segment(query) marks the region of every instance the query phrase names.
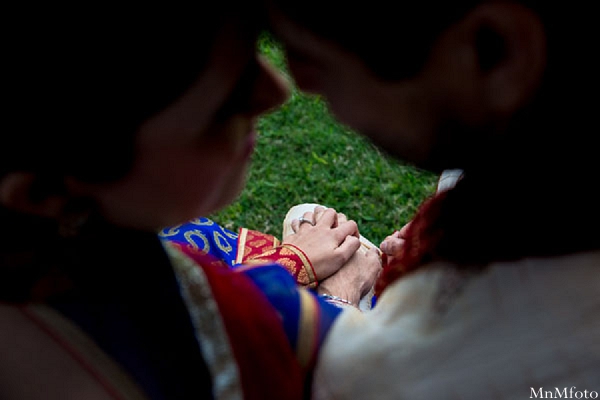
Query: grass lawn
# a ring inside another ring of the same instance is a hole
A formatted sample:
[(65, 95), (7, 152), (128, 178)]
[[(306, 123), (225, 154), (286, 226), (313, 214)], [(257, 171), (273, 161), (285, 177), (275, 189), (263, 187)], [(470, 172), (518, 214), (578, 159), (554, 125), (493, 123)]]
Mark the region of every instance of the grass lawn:
[[(307, 202), (323, 204), (342, 212), (358, 223), (361, 234), (377, 244), (386, 236), (410, 220), (420, 202), (434, 191), (437, 176), (388, 158), (361, 136), (337, 122), (328, 111), (326, 103), (319, 97), (306, 95), (293, 88), (292, 95), (287, 103), (259, 120), (259, 136), (246, 187), (234, 203), (209, 217), (226, 227), (235, 231), (242, 226), (268, 233), (280, 237), (283, 219), (288, 209), (295, 204)], [(286, 75), (285, 56), (278, 43), (266, 36), (259, 43), (259, 50)]]

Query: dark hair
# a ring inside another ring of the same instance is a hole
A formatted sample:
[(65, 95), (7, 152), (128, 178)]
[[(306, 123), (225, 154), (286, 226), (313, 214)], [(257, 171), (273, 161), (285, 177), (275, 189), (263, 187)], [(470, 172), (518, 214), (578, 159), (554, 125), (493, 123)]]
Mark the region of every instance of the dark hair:
[(278, 8), (289, 17), (319, 35), (339, 43), (344, 48), (358, 55), (368, 67), (372, 69), (380, 78), (387, 80), (395, 80), (412, 76), (420, 70), (428, 55), (430, 48), (438, 34), (463, 15), (477, 0), (428, 2), (418, 1), (405, 2), (401, 4), (380, 0), (369, 1), (367, 6), (361, 2), (307, 0), (300, 2), (281, 0), (273, 0)]
[[(544, 27), (547, 40), (547, 64), (541, 86), (531, 101), (512, 117), (506, 136), (495, 143), (488, 143), (488, 151), (466, 149), (471, 157), (479, 157), (473, 170), (467, 168), (465, 178), (447, 197), (438, 222), (445, 233), (444, 238), (435, 250), (437, 256), (462, 263), (482, 264), (495, 260), (561, 254), (600, 247), (600, 209), (594, 187), (598, 177), (597, 147), (589, 126), (595, 126), (595, 102), (586, 93), (598, 94), (598, 63), (593, 53), (596, 46), (595, 16), (582, 1), (566, 4), (536, 0), (523, 0), (518, 2), (536, 12)], [(321, 0), (304, 0), (300, 2), (273, 0), (287, 16), (325, 38), (335, 41), (347, 50), (358, 55), (370, 69), (385, 81), (411, 77), (421, 69), (437, 36), (484, 0), (407, 2), (397, 6), (392, 2), (371, 0), (367, 4)], [(487, 35), (481, 40), (494, 39), (494, 35)], [(448, 165), (443, 168), (465, 167)], [(484, 47), (491, 43), (479, 43)]]
[(5, 18), (11, 21), (11, 31), (3, 49), (3, 104), (11, 104), (5, 113), (0, 174), (17, 170), (36, 171), (51, 174), (69, 174), (88, 181), (103, 181), (115, 179), (126, 173), (133, 159), (135, 133), (143, 121), (164, 108), (182, 94), (199, 75), (207, 60), (215, 35), (223, 23), (223, 14), (242, 6), (233, 1), (224, 1), (200, 8), (164, 2), (134, 10), (86, 5), (63, 10), (53, 5), (46, 10), (4, 10)]

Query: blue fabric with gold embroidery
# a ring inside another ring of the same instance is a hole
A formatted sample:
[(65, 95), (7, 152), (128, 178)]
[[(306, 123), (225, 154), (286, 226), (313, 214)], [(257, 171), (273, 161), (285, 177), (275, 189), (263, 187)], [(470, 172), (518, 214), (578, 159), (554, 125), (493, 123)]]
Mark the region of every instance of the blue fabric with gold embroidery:
[(276, 264), (271, 264), (247, 269), (243, 271), (259, 287), (282, 318), (282, 322), (287, 336), (291, 343), (294, 351), (298, 351), (297, 344), (299, 340), (298, 335), (301, 331), (300, 326), (303, 322), (310, 321), (313, 327), (314, 338), (314, 350), (320, 346), (334, 321), (341, 311), (341, 309), (327, 302), (312, 291), (308, 291), (315, 302), (314, 307), (303, 307), (300, 300), (297, 284), (286, 270)]
[(158, 236), (164, 241), (171, 241), (216, 258), (249, 277), (259, 288), (280, 316), (283, 327), (290, 344), (303, 368), (311, 368), (316, 359), (317, 353), (333, 323), (342, 310), (330, 304), (308, 289), (302, 293), (296, 282), (286, 269), (275, 263), (269, 263), (262, 265), (253, 265), (235, 264), (238, 245), (238, 235), (207, 218), (200, 217), (183, 224), (162, 230)]
[(184, 224), (164, 229), (159, 232), (159, 237), (163, 240), (169, 240), (180, 243), (185, 243), (192, 248), (211, 255), (225, 262), (230, 266), (234, 265), (237, 252), (237, 244), (238, 234), (226, 229), (210, 219), (204, 217), (200, 217), (192, 220)]

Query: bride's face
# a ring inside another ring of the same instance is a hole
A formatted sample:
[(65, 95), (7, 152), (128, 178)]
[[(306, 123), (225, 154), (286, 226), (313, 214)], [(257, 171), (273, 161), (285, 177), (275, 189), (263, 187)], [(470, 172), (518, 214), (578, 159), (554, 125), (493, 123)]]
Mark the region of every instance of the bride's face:
[(255, 37), (247, 35), (238, 21), (226, 26), (218, 38), (209, 62), (191, 88), (173, 104), (144, 123), (137, 134), (135, 162), (130, 172), (121, 180), (106, 184), (87, 184), (77, 181), (71, 182), (70, 189), (75, 193), (92, 197), (97, 200), (104, 215), (112, 222), (120, 225), (153, 230), (180, 223), (213, 212), (234, 200), (244, 186), (247, 168), (253, 151), (256, 137), (256, 117), (284, 101), (288, 94), (287, 84), (267, 63), (256, 54)]

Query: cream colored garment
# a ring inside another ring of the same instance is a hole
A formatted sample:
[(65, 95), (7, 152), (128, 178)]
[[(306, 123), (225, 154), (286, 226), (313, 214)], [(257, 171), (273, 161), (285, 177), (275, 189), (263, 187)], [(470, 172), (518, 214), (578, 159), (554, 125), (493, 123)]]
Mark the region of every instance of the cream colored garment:
[(535, 399), (541, 389), (556, 394), (556, 387), (562, 392), (563, 388), (600, 393), (600, 251), (551, 259), (533, 259), (512, 263), (494, 264), (485, 273), (468, 278), (460, 275), (450, 265), (436, 264), (403, 279), (388, 288), (371, 311), (363, 313), (351, 309), (345, 310), (335, 323), (322, 350), (316, 372), (313, 389), (316, 400), (369, 399)]

